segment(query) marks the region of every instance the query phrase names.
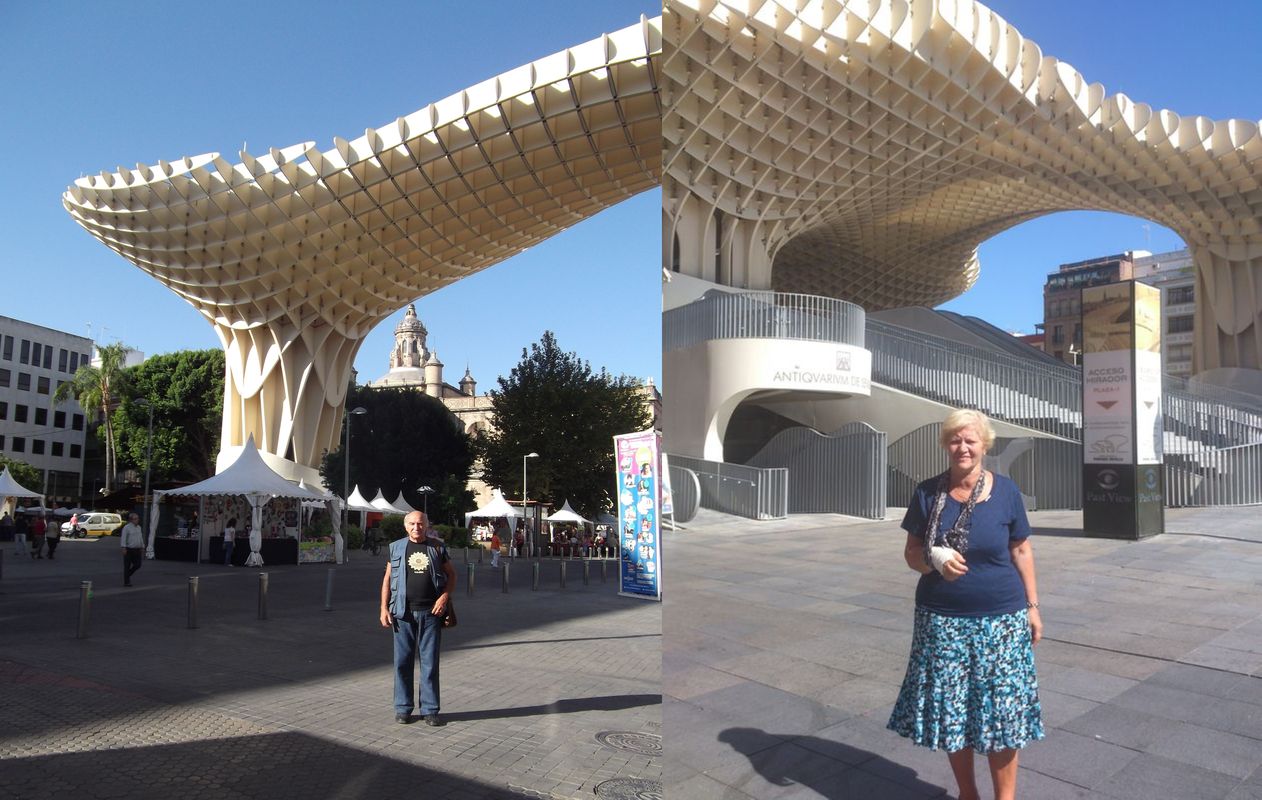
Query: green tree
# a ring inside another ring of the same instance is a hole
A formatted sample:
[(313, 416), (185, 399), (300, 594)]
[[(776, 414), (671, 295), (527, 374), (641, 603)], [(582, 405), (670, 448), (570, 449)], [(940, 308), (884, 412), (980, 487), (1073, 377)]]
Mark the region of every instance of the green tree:
[(119, 460), (123, 464), (143, 471), (148, 440), (149, 408), (143, 403), (151, 401), (153, 413), (152, 479), (199, 481), (213, 476), (222, 427), (222, 408), (225, 372), (225, 356), (221, 349), (194, 351), (189, 350), (154, 356), (127, 370), (127, 393), (113, 415), (113, 424), (118, 443)]
[(125, 385), (124, 359), (128, 348), (120, 342), (96, 348), (100, 363), (99, 367), (88, 364), (79, 367), (70, 380), (59, 385), (54, 395), (54, 402), (59, 403), (72, 397), (86, 410), (97, 409), (104, 420), (104, 439), (106, 447), (105, 493), (112, 491), (112, 483), (116, 469), (116, 444), (110, 410)]
[(509, 496), (522, 497), (522, 458), (533, 451), (541, 456), (530, 460), (528, 486), (532, 498), (551, 501), (557, 507), (568, 498), (575, 509), (588, 518), (612, 506), (614, 483), (613, 435), (644, 430), (652, 421), (639, 393), (637, 380), (626, 375), (615, 377), (603, 369), (597, 374), (577, 354), (561, 351), (551, 331), (545, 331), (541, 341), (522, 351), (522, 359), (507, 378), (498, 378), (498, 389), (490, 392), (494, 413), (494, 430), (478, 434), (477, 451), (483, 465), (484, 481), (500, 488)]
[[(463, 431), (459, 420), (438, 400), (413, 389), (355, 386), (348, 391), (346, 408), (364, 407), (368, 413), (350, 420), (351, 487), (358, 485), (365, 498), (371, 500), (380, 489), (391, 502), (402, 492), (405, 500), (414, 508), (421, 509), (427, 504), (417, 489), (427, 485), (436, 491), (427, 499), (431, 521), (463, 520), (463, 513), (473, 508), (473, 495), (466, 488), (474, 458), (471, 440)], [(330, 490), (340, 495), (343, 490), (343, 451), (341, 447), (323, 457), (320, 472)]]
[(13, 479), (30, 491), (41, 491), (42, 479), (41, 471), (25, 462), (0, 454), (0, 471), (7, 467)]

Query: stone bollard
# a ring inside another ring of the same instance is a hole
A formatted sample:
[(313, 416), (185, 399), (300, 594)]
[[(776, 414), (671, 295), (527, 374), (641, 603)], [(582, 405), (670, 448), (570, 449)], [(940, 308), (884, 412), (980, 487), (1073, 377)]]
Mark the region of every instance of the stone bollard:
[(269, 575), (265, 572), (259, 572), (257, 619), (262, 620), (268, 619), (268, 606), (267, 599)]
[(540, 580), (540, 562), (535, 561), (532, 566), (532, 591), (538, 591)]
[(583, 585), (586, 586), (590, 584), (590, 561), (586, 560), (582, 561), (583, 567)]
[(467, 596), (472, 596), (474, 593), (475, 567), (472, 563), (467, 566), (467, 577), (466, 581), (467, 591)]
[(92, 581), (85, 580), (80, 583), (80, 597), (78, 613), (78, 618), (76, 638), (81, 639), (87, 638), (90, 615), (90, 603), (92, 596)]
[(187, 587), (187, 629), (194, 629), (198, 628), (198, 610), (199, 576), (189, 576)]
[(564, 559), (560, 561), (559, 586), (562, 590), (566, 588), (566, 571), (567, 563)]
[(332, 611), (332, 602), (335, 568), (329, 568), (327, 572), (325, 600), (325, 611)]
[(502, 593), (509, 593), (510, 574), (509, 567), (509, 563), (505, 562), (502, 566)]

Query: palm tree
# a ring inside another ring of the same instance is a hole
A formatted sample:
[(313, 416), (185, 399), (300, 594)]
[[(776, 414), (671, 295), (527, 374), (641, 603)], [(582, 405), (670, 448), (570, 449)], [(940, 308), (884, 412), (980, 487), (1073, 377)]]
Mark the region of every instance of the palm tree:
[(60, 384), (54, 395), (54, 402), (59, 403), (72, 397), (86, 410), (90, 408), (99, 409), (104, 417), (106, 452), (105, 493), (112, 491), (112, 482), (115, 471), (115, 443), (111, 415), (111, 406), (122, 387), (124, 376), (124, 360), (128, 348), (121, 342), (96, 348), (100, 363), (99, 367), (88, 364), (79, 367), (70, 381)]

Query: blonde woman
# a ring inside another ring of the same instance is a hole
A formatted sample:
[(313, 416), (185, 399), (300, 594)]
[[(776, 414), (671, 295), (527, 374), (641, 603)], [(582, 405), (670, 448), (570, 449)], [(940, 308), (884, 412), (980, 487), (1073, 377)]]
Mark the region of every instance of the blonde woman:
[(963, 800), (979, 798), (974, 772), (974, 753), (986, 755), (996, 800), (1015, 799), (1019, 749), (1044, 736), (1032, 648), (1041, 639), (1042, 628), (1029, 525), (1019, 491), (1011, 480), (984, 469), (983, 459), (996, 437), (988, 418), (978, 410), (954, 410), (944, 421), (939, 441), (949, 456), (949, 470), (917, 486), (901, 526), (908, 533), (903, 557), (910, 568), (922, 574), (916, 589), (915, 625), (907, 673), (887, 727), (923, 746), (946, 751)]

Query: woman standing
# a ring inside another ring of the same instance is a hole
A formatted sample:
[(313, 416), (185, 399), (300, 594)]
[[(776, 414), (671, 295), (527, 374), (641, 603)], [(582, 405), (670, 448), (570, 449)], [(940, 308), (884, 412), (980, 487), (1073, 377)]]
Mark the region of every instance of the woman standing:
[(974, 773), (974, 752), (986, 754), (996, 800), (1015, 798), (1019, 748), (1044, 736), (1032, 649), (1041, 637), (1042, 628), (1029, 525), (1018, 489), (1011, 480), (983, 469), (983, 458), (996, 437), (987, 416), (974, 410), (955, 410), (944, 421), (939, 441), (949, 455), (948, 471), (917, 486), (902, 524), (908, 535), (903, 556), (908, 566), (922, 575), (917, 586), (914, 632), (907, 673), (887, 727), (921, 745), (946, 751), (963, 800), (979, 799)]
[(235, 526), (237, 521), (235, 517), (228, 520), (223, 532), (224, 565), (232, 566), (232, 557), (235, 541)]

